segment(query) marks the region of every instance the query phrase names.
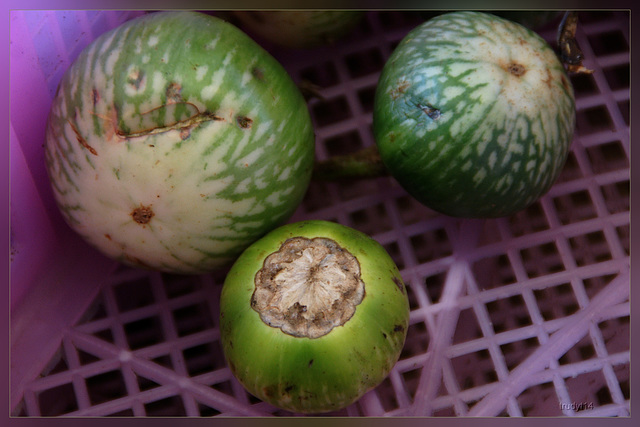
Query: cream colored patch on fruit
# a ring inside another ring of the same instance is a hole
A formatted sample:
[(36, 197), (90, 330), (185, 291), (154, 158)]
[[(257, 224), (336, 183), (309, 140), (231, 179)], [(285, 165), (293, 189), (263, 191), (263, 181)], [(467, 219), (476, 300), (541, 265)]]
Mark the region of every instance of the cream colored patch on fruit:
[(283, 193), (280, 191), (275, 191), (267, 197), (266, 196), (265, 200), (269, 205), (274, 206), (278, 205), (282, 195), (281, 193)]
[(207, 86), (206, 86), (201, 90), (201, 94), (200, 95), (201, 99), (206, 101), (212, 99), (216, 93), (218, 87), (212, 84), (211, 84)]
[(254, 164), (264, 153), (264, 148), (260, 147), (256, 148), (244, 157), (238, 160), (237, 165), (238, 163), (238, 167), (248, 167)]
[(528, 172), (532, 171), (536, 165), (536, 161), (535, 160), (531, 160), (526, 163), (525, 170)]
[(509, 145), (508, 147), (510, 153), (519, 154), (523, 154), (524, 152), (524, 146), (523, 144), (516, 141), (512, 141)]
[(165, 89), (167, 84), (167, 81), (163, 73), (159, 71), (155, 71), (153, 74), (152, 79), (152, 87), (154, 92), (156, 93), (160, 93), (164, 92)]
[(218, 36), (205, 45), (205, 49), (210, 50), (215, 50), (216, 47), (219, 41), (221, 36), (220, 35)]
[(236, 186), (235, 191), (236, 194), (243, 194), (248, 192), (250, 184), (251, 184), (252, 178), (246, 178), (243, 180)]
[[(258, 123), (257, 126), (254, 126), (254, 136), (255, 140), (262, 139), (266, 132), (270, 130), (270, 129), (273, 124), (273, 120), (268, 120), (270, 121), (262, 122)], [(250, 112), (249, 116), (252, 117), (256, 117), (258, 113), (256, 110)]]
[(148, 46), (150, 47), (154, 47), (158, 44), (159, 40), (159, 37), (155, 35), (153, 35), (149, 37), (148, 42)]
[(477, 184), (481, 183), (486, 177), (487, 175), (485, 168), (481, 168), (477, 170), (476, 174), (472, 178), (474, 183)]
[(254, 79), (254, 78), (253, 74), (249, 71), (244, 71), (242, 75), (241, 82), (242, 86), (244, 86)]
[(302, 156), (298, 156), (293, 166), (293, 169), (297, 171), (299, 170), (301, 166), (304, 159)]
[[(203, 100), (210, 100), (216, 93), (220, 87), (222, 87), (223, 83), (226, 73), (226, 68), (222, 67), (213, 72), (211, 77), (210, 84), (204, 87), (201, 92), (201, 96)], [(232, 91), (226, 96), (236, 96), (236, 94)]]
[(118, 41), (118, 46), (110, 51), (105, 61), (105, 74), (109, 76), (113, 74), (115, 66), (120, 56), (122, 47), (122, 41)]
[(134, 47), (134, 52), (137, 54), (141, 54), (143, 51), (143, 41), (141, 37), (137, 37), (134, 43), (135, 49)]
[(489, 145), (489, 144), (492, 139), (492, 131), (489, 127), (484, 130), (485, 131), (485, 135), (481, 137), (481, 138), (476, 147), (476, 153), (478, 156), (482, 156)]
[(291, 194), (295, 188), (295, 185), (290, 185), (290, 186), (283, 190), (282, 189), (281, 196), (287, 196)]
[(207, 73), (209, 68), (207, 65), (200, 65), (196, 67), (196, 72), (195, 77), (197, 81), (202, 81)]
[(261, 190), (267, 187), (269, 182), (262, 178), (256, 178), (254, 183), (257, 189)]
[(490, 153), (488, 160), (488, 165), (490, 169), (493, 169), (495, 166), (497, 162), (497, 155), (495, 151), (494, 151)]
[(266, 209), (266, 207), (261, 203), (257, 203), (249, 210), (250, 211), (246, 214), (250, 216), (262, 214)]
[(462, 95), (465, 93), (465, 89), (463, 87), (457, 86), (448, 86), (450, 87), (446, 87), (443, 91), (443, 103), (447, 103), (451, 102), (452, 99)]
[(286, 167), (278, 177), (277, 180), (280, 181), (285, 181), (290, 178), (291, 172), (291, 167), (289, 166), (287, 167)]
[(510, 139), (509, 135), (505, 132), (501, 134), (500, 134), (496, 140), (497, 144), (502, 148), (505, 149)]

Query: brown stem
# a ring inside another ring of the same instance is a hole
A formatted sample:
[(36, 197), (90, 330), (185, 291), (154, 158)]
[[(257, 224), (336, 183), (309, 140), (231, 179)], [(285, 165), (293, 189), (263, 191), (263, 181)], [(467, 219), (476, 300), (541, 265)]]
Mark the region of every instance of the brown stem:
[(578, 16), (576, 11), (566, 11), (558, 29), (557, 42), (559, 50), (559, 55), (561, 60), (569, 72), (576, 73), (585, 73), (589, 74), (594, 71), (584, 67), (582, 63), (584, 55), (577, 42), (576, 37), (576, 33), (578, 21)]

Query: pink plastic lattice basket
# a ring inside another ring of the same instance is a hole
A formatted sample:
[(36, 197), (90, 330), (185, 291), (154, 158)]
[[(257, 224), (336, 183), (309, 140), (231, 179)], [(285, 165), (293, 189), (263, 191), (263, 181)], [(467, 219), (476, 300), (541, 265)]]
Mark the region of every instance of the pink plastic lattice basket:
[[(628, 416), (630, 411), (630, 270), (629, 89), (630, 85), (629, 12), (581, 12), (577, 38), (592, 74), (572, 75), (577, 101), (577, 129), (569, 158), (557, 184), (538, 203), (511, 217), (489, 220), (459, 220), (440, 215), (416, 203), (390, 178), (337, 182), (314, 182), (292, 221), (311, 218), (333, 220), (368, 233), (385, 246), (398, 265), (407, 284), (412, 309), (406, 346), (390, 377), (356, 403), (332, 415), (355, 416), (582, 416)], [(14, 11), (11, 15), (11, 176), (12, 180), (11, 409), (13, 416), (134, 416), (290, 415), (248, 395), (224, 363), (219, 340), (217, 303), (224, 271), (193, 278), (124, 268), (96, 253), (66, 227), (55, 207), (44, 168), (42, 147), (46, 114), (61, 75), (83, 47), (106, 30), (141, 13), (128, 11)], [(314, 83), (322, 96), (308, 101), (317, 134), (317, 158), (322, 159), (373, 145), (371, 123), (373, 95), (380, 70), (396, 43), (424, 18), (417, 12), (369, 12), (361, 26), (338, 45), (300, 52), (281, 49), (273, 52), (296, 80)], [(557, 23), (538, 30), (552, 43)]]

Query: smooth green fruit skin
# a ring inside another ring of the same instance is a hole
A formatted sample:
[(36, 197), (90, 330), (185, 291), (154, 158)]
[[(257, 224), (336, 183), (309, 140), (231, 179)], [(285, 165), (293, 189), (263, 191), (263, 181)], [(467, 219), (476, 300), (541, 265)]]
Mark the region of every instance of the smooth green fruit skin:
[[(220, 299), (222, 345), (228, 365), (235, 376), (251, 394), (277, 407), (297, 413), (324, 413), (346, 407), (384, 380), (398, 359), (406, 337), (409, 317), (409, 305), (405, 287), (395, 264), (382, 246), (370, 237), (358, 231), (339, 224), (318, 220), (311, 220), (285, 225), (273, 231), (247, 249), (234, 264), (225, 281)], [(365, 297), (350, 320), (320, 338), (296, 338), (264, 323), (249, 304), (255, 287), (254, 278), (269, 254), (276, 252), (286, 240), (297, 236), (310, 238), (321, 237), (333, 239), (358, 259), (365, 288)]]
[[(83, 51), (64, 75), (52, 105), (46, 132), (46, 162), (57, 203), (70, 226), (98, 249), (125, 264), (176, 273), (203, 273), (230, 263), (251, 243), (286, 221), (298, 206), (308, 186), (313, 165), (314, 134), (306, 104), (296, 85), (278, 62), (241, 31), (218, 18), (194, 12), (154, 12), (128, 22), (96, 39)], [(134, 212), (147, 214), (134, 219)]]
[(575, 126), (575, 100), (572, 86), (562, 65), (549, 45), (538, 35), (522, 26), (494, 15), (477, 12), (453, 12), (433, 18), (412, 30), (392, 53), (381, 74), (374, 102), (373, 122), (374, 134), (383, 162), (404, 189), (424, 205), (445, 214), (458, 217), (498, 217), (512, 214), (528, 206), (547, 192), (559, 175), (567, 157)]
[(285, 47), (306, 49), (324, 46), (333, 44), (353, 30), (364, 17), (364, 11), (344, 10), (282, 10), (276, 11), (270, 10), (268, 11), (239, 11), (234, 14), (248, 30), (269, 41)]

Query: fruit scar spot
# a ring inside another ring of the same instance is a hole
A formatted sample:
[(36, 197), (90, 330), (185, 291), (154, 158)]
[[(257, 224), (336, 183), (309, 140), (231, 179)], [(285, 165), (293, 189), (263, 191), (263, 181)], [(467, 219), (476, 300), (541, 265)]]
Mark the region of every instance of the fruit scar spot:
[(507, 71), (511, 74), (517, 77), (523, 76), (526, 73), (527, 69), (522, 65), (518, 63), (510, 63), (507, 67)]
[(438, 120), (441, 116), (441, 112), (440, 110), (429, 105), (424, 105), (418, 104), (417, 106), (430, 118), (433, 120)]
[(248, 117), (244, 116), (239, 116), (235, 119), (239, 127), (243, 129), (250, 129), (253, 123), (253, 120)]
[(86, 140), (80, 133), (76, 126), (69, 120), (68, 121), (68, 122), (71, 128), (75, 135), (78, 142), (92, 154), (97, 156), (98, 154), (96, 150), (92, 147), (90, 146)]
[(182, 102), (172, 103), (155, 108), (143, 114), (150, 114), (160, 109), (165, 109), (172, 106), (185, 105), (194, 110), (194, 114), (188, 118), (162, 126), (153, 127), (127, 132), (117, 129), (116, 128), (116, 133), (119, 137), (126, 138), (132, 138), (157, 134), (167, 132), (173, 130), (177, 130), (181, 131), (181, 136), (184, 140), (189, 134), (184, 131), (199, 125), (205, 122), (214, 121), (225, 121), (223, 117), (218, 116), (214, 113), (206, 112), (199, 112), (196, 106), (190, 103)]
[(264, 77), (265, 78), (263, 70), (258, 67), (254, 67), (253, 69), (252, 67), (251, 73), (256, 79), (260, 81), (264, 81)]
[(410, 86), (410, 85), (409, 81), (405, 80), (401, 80), (395, 88), (390, 91), (391, 98), (394, 100), (398, 99), (401, 95), (405, 93), (406, 91)]
[(297, 337), (318, 338), (328, 334), (334, 327), (343, 325), (352, 317), (365, 295), (365, 285), (360, 276), (360, 266), (356, 257), (331, 239), (295, 237), (284, 242), (280, 249), (267, 257), (262, 268), (255, 276), (255, 289), (251, 299), (251, 307), (258, 313), (265, 324), (280, 329), (285, 333)]
[(134, 209), (131, 214), (132, 217), (135, 222), (141, 225), (145, 225), (149, 223), (154, 215), (155, 215), (153, 211), (150, 206), (145, 206), (141, 204), (138, 208)]

